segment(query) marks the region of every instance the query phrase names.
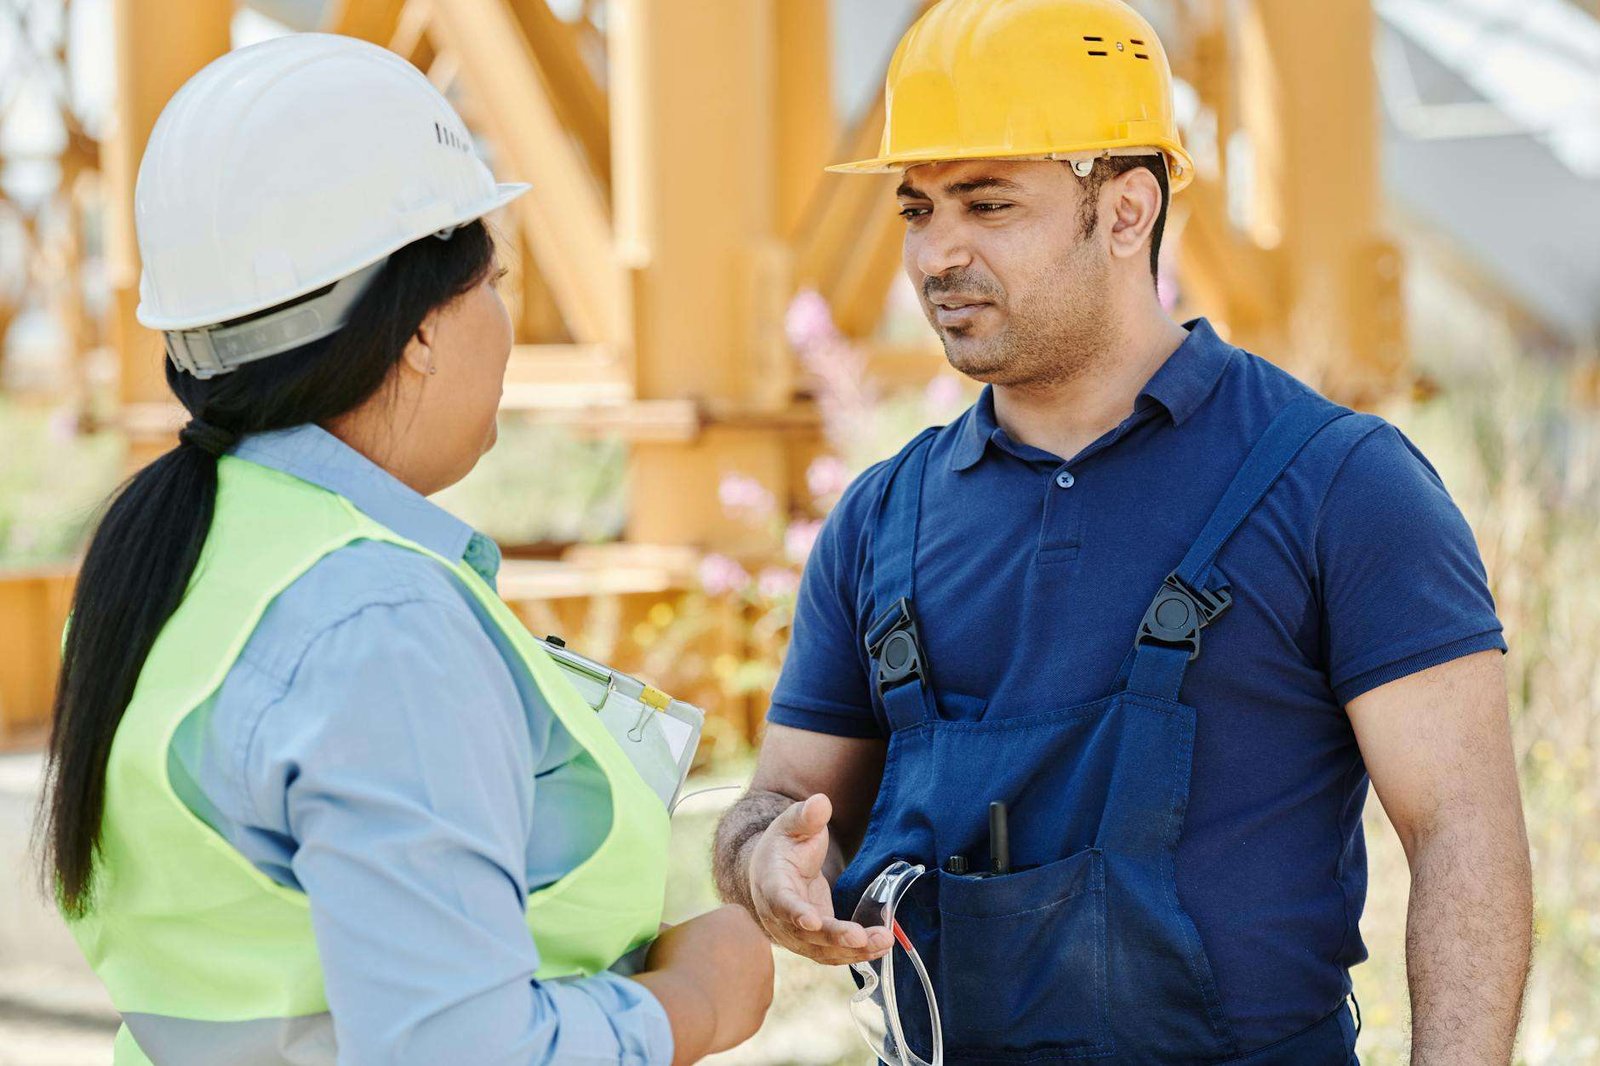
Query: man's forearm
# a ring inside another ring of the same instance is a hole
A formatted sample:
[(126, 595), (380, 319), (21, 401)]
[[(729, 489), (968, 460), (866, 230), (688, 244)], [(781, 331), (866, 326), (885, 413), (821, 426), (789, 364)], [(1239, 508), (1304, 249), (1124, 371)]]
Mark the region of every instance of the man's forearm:
[(1509, 1063), (1519, 1020), (1532, 943), (1531, 877), (1526, 841), (1519, 827), (1498, 833), (1478, 823), (1439, 829), (1416, 842), (1411, 858), (1412, 883), (1407, 930), (1407, 959), (1412, 1009), (1412, 1066), (1486, 1066)]
[(724, 902), (737, 904), (753, 912), (749, 884), (749, 854), (763, 832), (781, 813), (795, 802), (793, 798), (774, 792), (750, 789), (724, 813), (718, 824), (713, 845), (713, 873), (718, 894)]

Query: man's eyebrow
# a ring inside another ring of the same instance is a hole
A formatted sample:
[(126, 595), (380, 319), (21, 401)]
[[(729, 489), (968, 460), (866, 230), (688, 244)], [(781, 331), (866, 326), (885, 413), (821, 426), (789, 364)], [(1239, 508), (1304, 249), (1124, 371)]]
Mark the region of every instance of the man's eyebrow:
[(945, 186), (945, 191), (948, 195), (959, 196), (981, 191), (996, 191), (1019, 192), (1025, 191), (1024, 186), (1011, 180), (995, 176), (982, 176), (964, 181), (955, 182)]
[[(951, 196), (962, 196), (984, 191), (1025, 192), (1025, 187), (1014, 181), (996, 176), (981, 176), (975, 178), (951, 183), (944, 187), (944, 192)], [(896, 196), (902, 198), (925, 199), (926, 195), (907, 182), (903, 182), (896, 191)]]

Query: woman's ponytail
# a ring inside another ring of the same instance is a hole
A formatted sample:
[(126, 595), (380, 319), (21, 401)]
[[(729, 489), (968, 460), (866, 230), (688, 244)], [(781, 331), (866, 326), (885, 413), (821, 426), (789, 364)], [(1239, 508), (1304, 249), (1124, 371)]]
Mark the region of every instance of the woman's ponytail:
[(55, 702), (49, 757), (48, 845), (60, 903), (68, 915), (81, 915), (89, 895), (92, 863), (103, 810), (106, 764), (115, 732), (155, 638), (182, 598), (209, 529), (217, 488), (217, 456), (187, 441), (151, 463), (124, 485), (109, 506), (90, 545), (78, 577)]

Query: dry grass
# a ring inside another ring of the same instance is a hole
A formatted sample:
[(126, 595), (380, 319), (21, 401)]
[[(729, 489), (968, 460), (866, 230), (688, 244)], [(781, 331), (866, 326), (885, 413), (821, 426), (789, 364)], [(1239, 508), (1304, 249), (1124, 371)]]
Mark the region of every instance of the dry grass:
[[(1600, 416), (1569, 399), (1566, 370), (1518, 353), (1505, 337), (1451, 338), (1417, 357), (1449, 383), (1448, 391), (1431, 401), (1386, 412), (1431, 458), (1475, 530), (1510, 646), (1506, 661), (1514, 736), (1534, 864), (1538, 940), (1516, 1061), (1566, 1066), (1600, 1061), (1600, 778), (1594, 772), (1600, 746)], [(1363, 1061), (1375, 1066), (1405, 1062), (1409, 1019), (1403, 959), (1405, 905), (1409, 880), (1403, 855), (1376, 803), (1367, 818), (1372, 877), (1364, 929), (1373, 959), (1355, 972), (1369, 1027), (1362, 1039)]]

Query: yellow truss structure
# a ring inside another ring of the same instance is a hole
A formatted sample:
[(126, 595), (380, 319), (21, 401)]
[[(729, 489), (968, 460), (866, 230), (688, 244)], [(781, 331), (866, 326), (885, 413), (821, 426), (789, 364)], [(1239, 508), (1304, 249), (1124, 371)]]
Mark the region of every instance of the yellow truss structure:
[[(636, 443), (632, 540), (707, 546), (735, 535), (716, 521), (715, 476), (730, 456), (785, 495), (795, 439), (811, 434), (800, 381), (781, 337), (782, 310), (798, 285), (820, 289), (848, 335), (871, 338), (899, 263), (899, 223), (889, 208), (889, 181), (822, 175), (825, 160), (867, 153), (882, 129), (881, 103), (841, 131), (831, 108), (827, 0), (614, 0), (588, 4), (577, 21), (558, 19), (544, 0), (337, 0), (326, 26), (392, 47), (454, 93), (468, 119), (494, 146), (497, 169), (538, 188), (514, 210), (520, 341), (508, 380), (507, 405), (632, 438)], [(1398, 255), (1380, 230), (1376, 101), (1370, 66), (1373, 13), (1364, 0), (1309, 5), (1293, 0), (1189, 0), (1171, 44), (1176, 68), (1199, 92), (1206, 129), (1189, 133), (1209, 162), (1193, 192), (1175, 203), (1174, 231), (1181, 230), (1186, 310), (1209, 314), (1230, 332), (1347, 399), (1365, 400), (1392, 386), (1402, 369)], [(150, 124), (173, 89), (228, 44), (229, 0), (118, 0), (121, 122), (108, 162), (114, 192), (116, 316), (131, 430), (170, 432), (155, 342), (132, 322), (136, 270), (129, 223), (132, 172)], [(882, 352), (890, 376), (932, 372), (939, 363)]]
[[(334, 0), (324, 28), (373, 40), (408, 58), (455, 98), (466, 120), (486, 139), (501, 177), (536, 184), (506, 222), (518, 343), (507, 380), (506, 406), (632, 441), (628, 544), (509, 572), (506, 583), (524, 601), (577, 596), (587, 589), (651, 591), (683, 581), (697, 550), (763, 551), (760, 535), (722, 515), (716, 490), (723, 474), (736, 471), (764, 482), (780, 502), (804, 502), (803, 469), (820, 442), (817, 422), (783, 333), (784, 308), (802, 285), (821, 291), (847, 334), (871, 344), (900, 261), (891, 180), (823, 175), (826, 161), (869, 155), (882, 129), (881, 104), (845, 126), (832, 111), (828, 0), (588, 0), (574, 22), (557, 17), (545, 0)], [(1197, 91), (1200, 109), (1186, 136), (1201, 163), (1199, 181), (1175, 202), (1171, 230), (1182, 252), (1183, 311), (1208, 314), (1233, 340), (1278, 359), (1345, 401), (1365, 402), (1403, 382), (1400, 260), (1381, 223), (1376, 92), (1371, 63), (1373, 16), (1368, 0), (1170, 0), (1166, 36), (1177, 73)], [(132, 186), (143, 144), (162, 106), (186, 78), (229, 47), (233, 0), (116, 0), (117, 122), (108, 144), (82, 146), (80, 168), (104, 169), (112, 308), (107, 331), (121, 358), (124, 421), (137, 463), (168, 447), (180, 417), (163, 383), (160, 339), (135, 323), (138, 265), (132, 230)], [(930, 336), (927, 350), (876, 346), (872, 365), (890, 380), (925, 378), (943, 365)]]

